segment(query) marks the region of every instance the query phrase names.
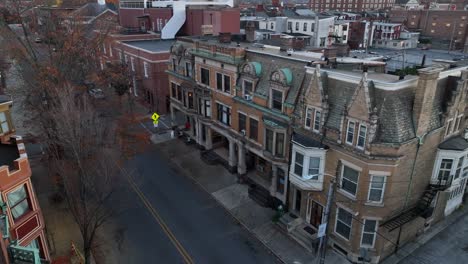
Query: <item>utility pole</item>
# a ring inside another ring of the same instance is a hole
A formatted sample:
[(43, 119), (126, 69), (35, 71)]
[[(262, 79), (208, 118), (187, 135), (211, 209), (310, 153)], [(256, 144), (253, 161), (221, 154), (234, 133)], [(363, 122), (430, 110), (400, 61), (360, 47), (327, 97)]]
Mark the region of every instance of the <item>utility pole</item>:
[(324, 235), (320, 238), (319, 251), (318, 249), (319, 254), (318, 263), (320, 264), (324, 264), (326, 252), (327, 242), (327, 237), (331, 207), (334, 193), (334, 186), (336, 182), (333, 178), (330, 182), (327, 198), (327, 203), (325, 208), (324, 217), (322, 220), (321, 226), (325, 224), (325, 231)]

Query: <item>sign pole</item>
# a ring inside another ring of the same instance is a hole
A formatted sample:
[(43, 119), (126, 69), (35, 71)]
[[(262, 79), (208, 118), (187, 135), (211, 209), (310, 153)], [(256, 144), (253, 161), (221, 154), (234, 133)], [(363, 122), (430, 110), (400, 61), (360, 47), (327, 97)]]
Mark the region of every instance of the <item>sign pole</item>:
[(320, 264), (324, 264), (326, 252), (327, 244), (327, 236), (328, 224), (330, 216), (331, 207), (333, 198), (335, 181), (333, 178), (330, 183), (328, 192), (327, 197), (327, 202), (324, 214), (324, 220), (323, 218), (322, 223), (319, 227), (319, 234), (317, 235), (322, 235), (320, 238), (319, 250), (318, 251), (319, 255), (318, 262)]

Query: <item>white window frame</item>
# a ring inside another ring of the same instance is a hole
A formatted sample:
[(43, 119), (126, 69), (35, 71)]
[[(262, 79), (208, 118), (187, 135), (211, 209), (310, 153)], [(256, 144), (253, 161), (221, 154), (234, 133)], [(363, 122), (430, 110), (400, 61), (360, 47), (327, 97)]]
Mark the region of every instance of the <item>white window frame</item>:
[[(341, 238), (347, 240), (345, 241), (349, 241), (351, 238), (352, 232), (353, 218), (349, 227), (350, 227), (350, 231), (349, 238), (344, 237), (344, 236), (337, 232), (338, 221), (345, 223), (340, 220), (339, 219), (338, 214), (339, 216), (339, 211), (340, 209), (349, 213), (352, 215), (353, 215), (353, 213), (349, 211), (344, 208), (340, 207), (337, 207), (336, 210), (335, 224), (334, 229), (334, 233)], [(347, 225), (346, 223), (345, 225)]]
[(451, 131), (453, 128), (452, 124), (453, 122), (453, 118), (449, 119), (448, 119), (446, 124), (445, 133), (445, 137), (446, 137), (452, 133), (452, 131)]
[[(311, 129), (313, 127), (314, 123), (314, 116), (313, 116), (315, 112), (314, 113), (314, 108), (310, 107), (307, 107), (306, 109), (304, 123), (304, 127), (308, 129)], [(311, 125), (307, 126), (307, 119), (311, 119), (310, 120), (310, 124)], [(308, 114), (310, 114), (310, 117), (308, 118)]]
[(459, 131), (460, 129), (461, 122), (463, 117), (463, 114), (461, 114), (457, 116), (457, 118), (455, 126), (455, 131)]
[[(359, 178), (361, 175), (362, 169), (357, 167), (354, 165), (348, 162), (341, 160), (342, 164), (341, 166), (340, 179), (339, 183), (340, 183), (339, 191), (352, 198), (355, 199), (357, 194), (359, 190)], [(344, 178), (344, 168), (345, 166), (350, 168), (358, 172), (358, 176), (356, 184), (356, 193), (354, 194), (351, 193), (342, 188), (342, 182)]]
[[(369, 185), (367, 198), (367, 202), (373, 204), (382, 204), (384, 199), (385, 190), (387, 181), (387, 175), (371, 174)], [(371, 189), (379, 189), (377, 188), (372, 188), (372, 184), (374, 181), (374, 177), (383, 177), (384, 181), (383, 180), (383, 185), (381, 189), (382, 193), (379, 201), (376, 201), (370, 200)]]
[(148, 78), (149, 76), (148, 72), (149, 66), (148, 62), (144, 61), (143, 63), (144, 69), (144, 77)]
[[(356, 131), (356, 126), (357, 122), (352, 120), (348, 120), (348, 123), (347, 123), (345, 139), (346, 144), (351, 145), (353, 145), (355, 133)], [(348, 136), (350, 132), (349, 130), (350, 126), (350, 123), (353, 123), (353, 128), (352, 135), (353, 135), (350, 143), (348, 140)]]
[(130, 57), (131, 66), (131, 70), (134, 71), (135, 71), (135, 68), (134, 57)]
[(254, 92), (254, 83), (253, 81), (244, 79), (242, 83), (242, 92), (243, 96), (247, 95), (245, 91), (245, 82), (248, 82), (252, 84), (252, 92), (251, 90), (249, 95), (251, 95), (252, 96)]
[[(377, 234), (378, 227), (378, 223), (379, 221), (375, 219), (364, 219), (364, 223), (362, 226), (361, 232), (361, 236), (360, 243), (361, 247), (366, 248), (374, 248)], [(375, 229), (373, 233), (373, 240), (372, 245), (363, 244), (363, 238), (365, 233), (367, 234), (371, 234), (370, 232), (366, 232), (365, 229), (366, 220), (367, 221), (375, 221)]]
[[(216, 72), (216, 91), (217, 91), (229, 94), (233, 91), (232, 90), (231, 76), (223, 73), (221, 72)], [(225, 80), (227, 76), (229, 79), (230, 88), (229, 92), (226, 91), (225, 84)], [(222, 90), (218, 89), (218, 78), (219, 74), (221, 77), (221, 89)]]
[[(356, 147), (359, 149), (364, 149), (366, 144), (367, 134), (367, 126), (364, 124), (360, 124), (359, 126), (358, 135), (357, 133)], [(365, 133), (363, 139), (363, 145), (361, 146), (359, 146), (359, 139), (361, 136), (362, 127), (366, 128), (365, 129)]]
[[(314, 114), (313, 127), (313, 131), (318, 132), (319, 132), (321, 125), (322, 112), (320, 110), (316, 109), (315, 110)], [(317, 119), (318, 119), (318, 124), (318, 128), (316, 128), (317, 123)], [(317, 112), (319, 116), (318, 118), (317, 118)]]
[[(270, 88), (270, 108), (273, 110), (275, 110), (283, 112), (284, 108), (284, 102), (285, 92), (281, 90), (272, 88)], [(274, 100), (273, 99), (273, 91), (280, 92), (282, 96), (281, 101), (281, 109), (279, 109), (273, 108), (273, 104)]]

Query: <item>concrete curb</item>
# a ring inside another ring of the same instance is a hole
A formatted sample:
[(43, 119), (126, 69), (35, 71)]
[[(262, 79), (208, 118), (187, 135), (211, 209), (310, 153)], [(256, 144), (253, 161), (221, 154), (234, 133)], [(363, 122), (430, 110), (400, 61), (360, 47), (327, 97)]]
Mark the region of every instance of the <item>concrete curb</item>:
[(178, 164), (173, 162), (170, 163), (177, 167), (181, 172), (182, 170), (183, 176), (184, 176), (191, 180), (205, 192), (209, 194), (211, 199), (213, 199), (218, 204), (234, 219), (246, 230), (262, 244), (267, 248), (269, 252), (273, 255), (281, 262), (286, 264), (285, 260), (284, 260), (274, 251), (263, 241), (249, 228), (227, 208), (215, 197), (201, 184), (194, 178), (187, 173), (186, 173), (185, 169)]
[(429, 232), (423, 234), (419, 236), (413, 241), (408, 243), (404, 246), (401, 249), (398, 254), (393, 254), (382, 262), (382, 264), (397, 264), (401, 261), (405, 259), (409, 256), (415, 251), (419, 248), (424, 245), (429, 241), (435, 236), (445, 230), (445, 229), (465, 216), (468, 215), (468, 207), (466, 204), (462, 204), (464, 207), (456, 211), (451, 215), (446, 218), (442, 221), (434, 225)]

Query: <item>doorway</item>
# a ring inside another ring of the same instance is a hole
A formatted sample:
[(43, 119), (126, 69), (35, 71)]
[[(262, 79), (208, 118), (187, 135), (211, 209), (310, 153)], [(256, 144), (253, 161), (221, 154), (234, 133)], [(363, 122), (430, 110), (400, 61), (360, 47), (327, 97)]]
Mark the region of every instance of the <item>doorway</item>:
[(322, 222), (323, 208), (323, 206), (315, 201), (316, 200), (309, 199), (308, 210), (307, 218), (306, 221), (317, 229)]

